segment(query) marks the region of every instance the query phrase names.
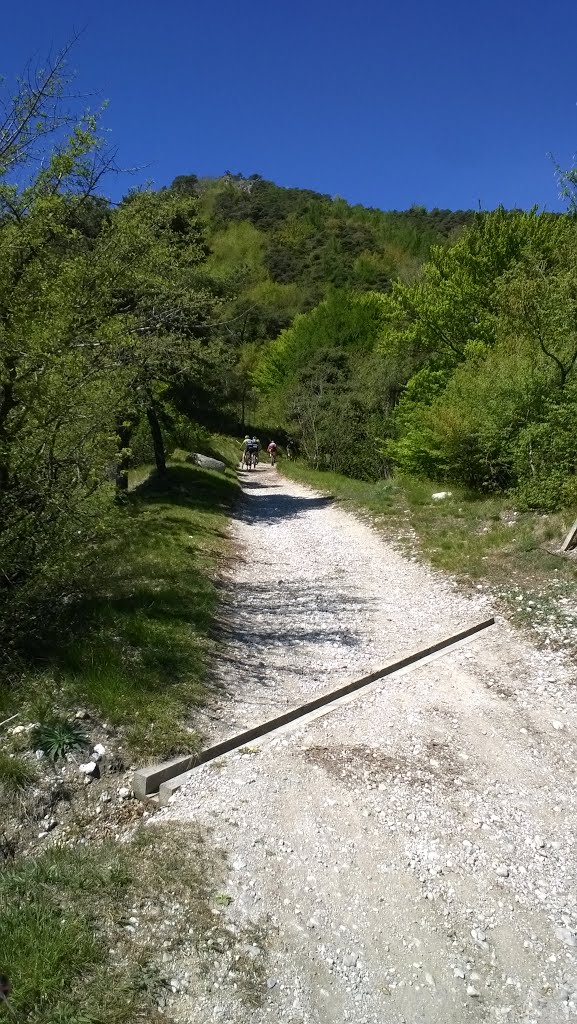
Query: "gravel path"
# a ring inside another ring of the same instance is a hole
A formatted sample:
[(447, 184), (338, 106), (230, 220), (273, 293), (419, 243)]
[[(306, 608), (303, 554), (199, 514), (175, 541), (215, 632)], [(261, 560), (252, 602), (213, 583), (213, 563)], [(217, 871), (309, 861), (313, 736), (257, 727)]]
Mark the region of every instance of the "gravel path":
[[(225, 945), (207, 932), (200, 951), (170, 964), (176, 978), (191, 974), (198, 954), (208, 968), (205, 983), (177, 999), (172, 1011), (181, 1022), (253, 1024), (283, 1020), (292, 1024), (454, 1024), (468, 1020), (556, 1024), (577, 1018), (577, 860), (575, 856), (577, 704), (572, 666), (557, 653), (537, 651), (500, 621), (486, 633), (410, 672), (382, 680), (347, 704), (197, 770), (160, 820), (194, 821), (207, 828), (228, 857), (226, 892), (215, 909), (215, 933), (228, 935)], [(231, 734), (378, 666), (398, 654), (444, 636), (491, 614), (487, 597), (466, 598), (445, 578), (403, 557), (383, 541), (371, 527), (265, 466), (244, 480), (245, 500), (232, 527), (238, 557), (230, 570), (223, 628), (228, 636), (218, 675), (224, 694), (206, 722), (212, 738)]]

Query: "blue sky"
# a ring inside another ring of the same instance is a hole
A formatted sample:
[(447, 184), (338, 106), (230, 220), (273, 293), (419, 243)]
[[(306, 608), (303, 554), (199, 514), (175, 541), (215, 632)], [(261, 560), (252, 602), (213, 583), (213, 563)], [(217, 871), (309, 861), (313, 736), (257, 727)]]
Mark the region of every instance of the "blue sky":
[(0, 57), (0, 71), (10, 78), (28, 62), (63, 44), (76, 29), (84, 29), (70, 60), (78, 72), (78, 89), (109, 101), (104, 121), (123, 167), (139, 167), (137, 174), (110, 181), (109, 191), (116, 198), (130, 186), (150, 178), (158, 185), (168, 184), (177, 173), (219, 174), (226, 170), (261, 174), (281, 184), (311, 188), (368, 205), (401, 209), (413, 204), (454, 208), (509, 206), (560, 208), (549, 152), (567, 166), (577, 150), (577, 4), (572, 0), (507, 0), (469, 3), (465, 0), (399, 0), (392, 4), (384, 0), (294, 0), (289, 4), (271, 0), (154, 3), (149, 0), (95, 0), (90, 4), (25, 0), (4, 10)]

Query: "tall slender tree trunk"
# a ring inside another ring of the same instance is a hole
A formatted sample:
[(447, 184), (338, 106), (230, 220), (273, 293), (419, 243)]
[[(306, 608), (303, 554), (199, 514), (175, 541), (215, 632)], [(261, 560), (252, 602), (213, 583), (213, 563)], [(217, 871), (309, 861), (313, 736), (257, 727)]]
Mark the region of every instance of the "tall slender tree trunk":
[(154, 407), (152, 405), (147, 408), (146, 413), (150, 428), (154, 451), (156, 467), (158, 474), (162, 476), (166, 474), (166, 464), (165, 451), (161, 427)]
[(116, 431), (118, 439), (118, 456), (116, 465), (115, 482), (117, 497), (128, 491), (128, 473), (130, 457), (128, 453), (132, 431), (132, 424), (125, 420), (119, 417), (116, 424)]

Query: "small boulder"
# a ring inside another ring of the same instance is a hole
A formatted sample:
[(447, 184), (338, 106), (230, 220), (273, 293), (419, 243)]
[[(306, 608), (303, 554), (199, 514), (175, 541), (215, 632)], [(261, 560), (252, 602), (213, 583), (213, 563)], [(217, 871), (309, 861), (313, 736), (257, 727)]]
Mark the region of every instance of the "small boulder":
[(220, 460), (216, 459), (197, 453), (193, 453), (187, 456), (187, 461), (206, 469), (213, 470), (221, 472), (225, 472), (226, 467), (225, 463)]
[(432, 500), (438, 501), (443, 500), (452, 496), (452, 492), (446, 491), (437, 492), (432, 494)]

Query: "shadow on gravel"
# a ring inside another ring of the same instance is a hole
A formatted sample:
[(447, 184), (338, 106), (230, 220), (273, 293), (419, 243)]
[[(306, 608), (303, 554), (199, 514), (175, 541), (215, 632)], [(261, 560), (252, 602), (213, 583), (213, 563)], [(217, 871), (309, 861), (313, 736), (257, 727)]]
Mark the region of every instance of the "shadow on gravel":
[[(319, 650), (319, 662), (324, 658), (327, 645), (335, 645), (350, 650), (352, 665), (355, 651), (364, 645), (362, 632), (339, 625), (340, 614), (345, 606), (358, 612), (359, 622), (365, 619), (367, 602), (349, 596), (341, 590), (328, 592), (321, 581), (305, 586), (299, 580), (291, 585), (280, 579), (266, 584), (254, 582), (236, 583), (228, 593), (218, 623), (218, 632), (223, 645), (219, 654), (219, 663), (226, 663), (238, 670), (237, 682), (246, 674), (247, 662), (250, 662), (250, 682), (266, 688), (276, 686), (275, 674), (280, 668), (284, 677), (302, 675), (302, 664), (300, 660), (294, 670), (291, 665), (291, 651), (306, 644), (310, 652), (310, 669), (315, 670), (315, 645)], [(290, 605), (290, 623), (283, 627), (282, 607), (279, 603), (279, 588), (283, 594), (283, 605)]]
[(328, 507), (333, 503), (334, 498), (330, 496), (315, 496), (311, 497), (287, 495), (286, 493), (277, 493), (277, 486), (265, 486), (256, 481), (243, 482), (243, 488), (256, 492), (249, 494), (237, 509), (237, 518), (246, 523), (268, 525), (275, 521), (283, 519), (292, 519), (311, 511)]

